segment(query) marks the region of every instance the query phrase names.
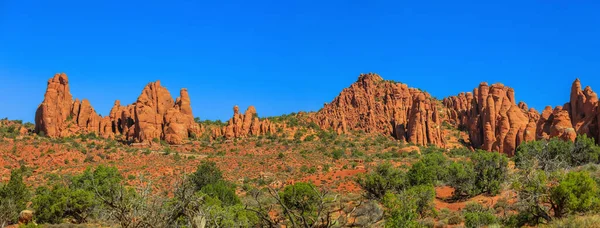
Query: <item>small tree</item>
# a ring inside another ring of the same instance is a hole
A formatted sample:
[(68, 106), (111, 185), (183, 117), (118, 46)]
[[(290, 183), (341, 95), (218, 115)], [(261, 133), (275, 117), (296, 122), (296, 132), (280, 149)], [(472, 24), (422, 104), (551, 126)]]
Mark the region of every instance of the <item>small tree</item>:
[[(262, 221), (262, 225), (266, 227), (280, 227), (282, 224), (290, 227), (303, 227), (307, 228), (316, 227), (324, 227), (324, 228), (343, 225), (345, 221), (339, 213), (342, 209), (342, 205), (338, 203), (337, 196), (330, 195), (328, 191), (318, 189), (312, 184), (302, 182), (287, 186), (283, 190), (279, 192), (271, 188), (267, 188), (263, 190), (254, 190), (250, 192), (254, 199), (254, 203), (246, 205), (246, 210), (254, 212), (258, 218)], [(273, 217), (270, 215), (272, 211), (280, 211), (284, 217)], [(268, 193), (266, 198), (262, 197), (264, 192)], [(333, 216), (338, 213), (338, 216)]]
[(29, 191), (23, 181), (23, 169), (16, 169), (11, 171), (10, 181), (5, 185), (0, 185), (0, 227), (14, 222), (17, 220), (19, 212), (25, 209), (30, 196)]
[(221, 180), (222, 180), (222, 174), (221, 170), (217, 167), (215, 162), (203, 161), (198, 167), (196, 171), (189, 176), (190, 180), (194, 183), (196, 187), (196, 191), (200, 190), (205, 186), (210, 184), (214, 184)]
[(204, 186), (201, 190), (202, 193), (206, 194), (211, 197), (215, 198), (221, 201), (223, 205), (230, 206), (242, 203), (238, 197), (235, 192), (235, 187), (230, 184), (222, 180), (215, 183)]
[(420, 161), (415, 163), (414, 163), (409, 171), (408, 171), (407, 175), (409, 182), (412, 186), (421, 185), (433, 185), (433, 184), (436, 179), (436, 175), (435, 170), (430, 167), (427, 166), (424, 162)]
[(494, 195), (498, 194), (500, 189), (500, 185), (506, 180), (508, 171), (508, 160), (505, 156), (498, 153), (479, 150), (471, 156), (471, 160), (474, 166), (474, 170), (477, 174), (476, 181), (476, 185), (479, 192), (485, 193), (490, 195)]
[(545, 172), (536, 170), (537, 165), (534, 165), (528, 169), (522, 170), (516, 175), (512, 184), (512, 188), (517, 192), (518, 199), (515, 205), (516, 208), (519, 212), (518, 220), (516, 225), (521, 226), (529, 224), (534, 226), (544, 221), (550, 222), (552, 219), (549, 214), (550, 208), (547, 200), (549, 197), (548, 187), (549, 183), (548, 177)]
[(415, 199), (408, 196), (409, 195), (401, 194), (386, 193), (382, 201), (386, 208), (385, 219), (385, 227), (404, 227), (408, 228), (419, 227), (417, 220), (419, 218), (418, 207)]
[(600, 148), (595, 143), (593, 138), (589, 138), (586, 134), (584, 134), (577, 136), (577, 137), (573, 145), (572, 151), (569, 153), (570, 157), (570, 162), (572, 166), (579, 166), (584, 165), (588, 163), (598, 163), (600, 154)]
[(600, 204), (600, 200), (598, 197), (598, 192), (597, 183), (590, 177), (589, 173), (584, 171), (568, 173), (564, 179), (560, 181), (559, 185), (554, 187), (550, 191), (550, 202), (555, 216), (560, 218), (570, 211), (571, 212), (577, 212), (582, 213), (597, 209)]
[(434, 187), (431, 185), (418, 185), (420, 186), (409, 187), (406, 191), (402, 192), (403, 197), (407, 197), (413, 199), (416, 207), (416, 212), (423, 218), (432, 213), (434, 209), (433, 201), (436, 195)]
[(39, 187), (36, 191), (36, 196), (33, 200), (33, 207), (36, 213), (36, 220), (41, 223), (60, 223), (65, 218), (72, 218), (77, 223), (85, 223), (97, 204), (94, 193), (83, 189), (72, 189), (62, 184), (57, 184), (50, 188), (46, 187)]
[(396, 192), (400, 190), (405, 188), (408, 184), (405, 177), (406, 175), (405, 173), (399, 170), (394, 168), (390, 163), (383, 163), (376, 167), (375, 171), (365, 175), (360, 175), (357, 179), (357, 183), (366, 191), (367, 197), (372, 198), (381, 199), (388, 192)]
[(478, 194), (476, 187), (476, 181), (477, 175), (471, 162), (460, 161), (451, 164), (449, 168), (448, 184), (454, 189), (453, 197), (458, 199), (471, 196)]

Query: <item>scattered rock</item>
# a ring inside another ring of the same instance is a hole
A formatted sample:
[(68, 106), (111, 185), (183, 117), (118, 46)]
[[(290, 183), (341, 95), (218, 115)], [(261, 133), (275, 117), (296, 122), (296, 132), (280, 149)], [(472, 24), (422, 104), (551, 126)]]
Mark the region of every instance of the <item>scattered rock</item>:
[(24, 210), (19, 213), (18, 224), (21, 225), (26, 225), (33, 222), (33, 212), (29, 210)]

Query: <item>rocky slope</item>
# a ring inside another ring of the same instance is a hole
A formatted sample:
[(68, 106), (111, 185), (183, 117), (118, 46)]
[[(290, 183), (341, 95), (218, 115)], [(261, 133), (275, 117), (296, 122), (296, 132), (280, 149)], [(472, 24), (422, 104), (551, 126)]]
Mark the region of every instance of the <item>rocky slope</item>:
[(431, 144), (439, 146), (444, 146), (444, 138), (440, 129), (442, 121), (439, 114), (438, 102), (427, 93), (414, 88), (410, 88), (405, 84), (385, 81), (380, 75), (370, 73), (360, 75), (357, 81), (348, 88), (344, 89), (332, 102), (327, 104), (318, 112), (311, 117), (312, 121), (316, 122), (321, 128), (334, 130), (340, 133), (363, 130), (368, 133), (379, 133), (389, 135), (401, 140), (420, 145), (426, 145)]
[(516, 148), (521, 142), (556, 137), (573, 141), (579, 133), (595, 138), (597, 143), (600, 137), (598, 124), (600, 120), (597, 94), (593, 92), (589, 86), (582, 90), (580, 81), (578, 79), (572, 84), (570, 99), (564, 106), (558, 106), (553, 109), (549, 106), (544, 109), (541, 114), (534, 109), (528, 109), (524, 102), (516, 103), (513, 89), (499, 84), (488, 86), (487, 83), (483, 83), (471, 93), (461, 93), (457, 96), (447, 97), (443, 101), (449, 115), (449, 122), (460, 128), (467, 129), (471, 142), (474, 147), (490, 151), (499, 151), (512, 156)]
[(183, 89), (179, 92), (181, 96), (174, 101), (167, 89), (161, 86), (159, 81), (148, 84), (144, 89), (136, 102), (127, 106), (121, 106), (119, 101), (115, 102), (109, 116), (103, 117), (97, 114), (87, 99), (81, 100), (77, 99), (73, 100), (69, 87), (67, 74), (57, 74), (48, 81), (48, 85), (44, 100), (37, 110), (35, 120), (35, 132), (43, 133), (50, 137), (67, 137), (73, 135), (87, 133), (95, 133), (106, 138), (113, 138), (120, 135), (126, 140), (134, 142), (150, 142), (154, 139), (162, 139), (171, 144), (180, 144), (190, 136), (201, 132), (201, 127), (195, 123), (187, 90)]

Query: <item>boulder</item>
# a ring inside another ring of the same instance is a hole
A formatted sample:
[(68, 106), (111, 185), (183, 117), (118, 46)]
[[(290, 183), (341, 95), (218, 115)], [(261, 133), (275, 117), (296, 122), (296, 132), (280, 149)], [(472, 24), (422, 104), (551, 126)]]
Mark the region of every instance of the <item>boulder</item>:
[(19, 213), (18, 222), (19, 225), (26, 225), (33, 222), (33, 211), (28, 210), (24, 210)]

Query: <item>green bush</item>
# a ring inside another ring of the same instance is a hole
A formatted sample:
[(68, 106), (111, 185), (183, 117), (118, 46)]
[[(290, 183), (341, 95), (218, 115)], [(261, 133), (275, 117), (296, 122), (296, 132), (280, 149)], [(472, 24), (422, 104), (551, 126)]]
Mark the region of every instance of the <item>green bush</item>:
[(487, 226), (497, 223), (497, 219), (493, 213), (493, 210), (486, 208), (482, 205), (477, 203), (470, 203), (463, 209), (463, 213), (465, 220), (465, 226), (469, 228), (475, 228)]
[(379, 199), (383, 198), (386, 193), (391, 192), (397, 192), (407, 187), (406, 174), (400, 170), (396, 169), (389, 163), (384, 163), (377, 166), (375, 170), (367, 174), (360, 175), (357, 179), (357, 182), (366, 193), (368, 198), (375, 198)]
[(202, 189), (205, 185), (214, 184), (221, 180), (222, 180), (222, 174), (221, 170), (217, 167), (215, 162), (203, 161), (198, 167), (196, 171), (190, 175), (190, 179), (195, 185), (197, 191)]
[(598, 163), (600, 155), (600, 148), (595, 143), (593, 138), (588, 138), (586, 134), (582, 134), (577, 137), (573, 145), (572, 151), (569, 153), (570, 157), (570, 162), (572, 166), (579, 166), (584, 165), (590, 163)]
[(427, 166), (423, 161), (419, 161), (419, 162), (414, 163), (409, 171), (408, 170), (407, 176), (410, 184), (414, 186), (417, 185), (433, 185), (434, 182), (437, 178), (436, 173), (436, 169), (433, 168), (435, 167)]
[(585, 170), (580, 172), (569, 172), (566, 177), (560, 181), (559, 185), (554, 187), (550, 191), (550, 200), (555, 217), (561, 217), (569, 212), (576, 213), (585, 213), (599, 208), (600, 204), (599, 192), (597, 186), (597, 184)]
[(19, 212), (26, 209), (26, 205), (30, 198), (30, 194), (28, 189), (23, 181), (23, 177), (24, 169), (23, 168), (17, 169), (11, 171), (10, 179), (8, 183), (4, 185), (0, 185), (0, 226), (4, 224), (8, 224), (16, 222)]
[(471, 196), (477, 193), (476, 185), (476, 181), (477, 175), (471, 162), (460, 161), (451, 164), (449, 168), (448, 185), (454, 188), (453, 196), (456, 198), (462, 198)]
[(519, 168), (524, 169), (536, 165), (542, 170), (549, 171), (584, 165), (590, 163), (598, 163), (600, 156), (600, 148), (594, 142), (594, 138), (589, 138), (584, 134), (578, 136), (574, 143), (569, 141), (565, 141), (557, 138), (553, 138), (547, 141), (544, 140), (528, 142), (520, 144), (516, 151), (515, 158), (515, 165)]
[(399, 195), (387, 192), (382, 200), (382, 202), (386, 209), (384, 219), (385, 217), (385, 227), (398, 227), (415, 228), (420, 226), (417, 220), (420, 214), (417, 211), (417, 206), (414, 199), (410, 198), (405, 195)]
[(40, 223), (61, 223), (64, 218), (71, 218), (77, 223), (85, 223), (90, 215), (92, 214), (94, 208), (97, 204), (94, 193), (83, 189), (72, 189), (61, 184), (57, 184), (51, 188), (43, 187), (39, 187), (36, 191), (36, 196), (33, 200), (33, 208), (36, 213), (36, 221)]
[(211, 197), (215, 198), (221, 201), (223, 205), (227, 206), (231, 206), (242, 203), (236, 194), (235, 187), (228, 183), (224, 181), (220, 180), (215, 183), (212, 183), (204, 186), (201, 190), (201, 192), (206, 194)]
[(500, 185), (506, 180), (508, 171), (508, 158), (500, 153), (490, 152), (479, 150), (471, 156), (471, 160), (474, 166), (474, 170), (477, 174), (476, 181), (476, 185), (478, 192), (485, 193), (491, 195), (495, 195), (499, 193), (500, 189)]
[(331, 152), (331, 155), (333, 159), (337, 160), (343, 157), (344, 155), (345, 154), (343, 149), (335, 149), (335, 150)]
[(109, 167), (100, 165), (93, 171), (89, 168), (84, 171), (81, 175), (75, 176), (72, 179), (72, 188), (81, 189), (93, 192), (98, 196), (104, 197), (108, 197), (113, 195), (115, 190), (117, 186), (119, 186), (123, 178), (120, 173), (116, 167)]
[(295, 184), (286, 186), (279, 194), (283, 204), (291, 210), (295, 210), (304, 213), (309, 213), (314, 212), (320, 201), (319, 195), (314, 185), (308, 183), (304, 183), (300, 182)]
[(436, 195), (434, 187), (431, 185), (420, 185), (418, 186), (411, 187), (404, 191), (402, 194), (409, 198), (413, 200), (416, 208), (416, 212), (423, 218), (432, 213), (434, 209), (433, 201)]

